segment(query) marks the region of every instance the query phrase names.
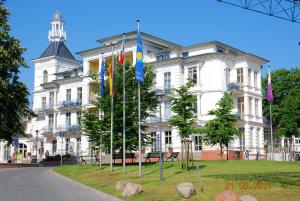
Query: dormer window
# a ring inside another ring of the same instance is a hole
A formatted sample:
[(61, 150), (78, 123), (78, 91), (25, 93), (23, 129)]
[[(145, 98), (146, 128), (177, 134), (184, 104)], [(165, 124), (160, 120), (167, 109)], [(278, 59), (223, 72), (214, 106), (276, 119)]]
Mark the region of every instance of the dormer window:
[(218, 46), (217, 45), (216, 50), (218, 53), (225, 53), (226, 51), (226, 49), (222, 47)]
[(168, 60), (170, 57), (170, 53), (166, 53), (162, 54), (156, 55), (156, 61), (161, 61)]
[(48, 81), (48, 74), (47, 70), (44, 70), (43, 73), (43, 83), (47, 83)]
[(185, 58), (189, 56), (189, 52), (182, 52), (182, 57)]

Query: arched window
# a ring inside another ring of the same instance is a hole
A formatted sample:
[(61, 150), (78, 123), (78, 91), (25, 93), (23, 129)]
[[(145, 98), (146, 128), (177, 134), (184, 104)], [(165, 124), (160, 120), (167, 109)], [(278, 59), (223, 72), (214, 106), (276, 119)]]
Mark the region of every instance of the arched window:
[(47, 83), (48, 81), (48, 74), (47, 70), (44, 70), (43, 73), (43, 83)]
[(26, 158), (27, 156), (27, 146), (25, 144), (21, 143), (20, 143), (18, 148), (18, 152), (22, 155), (22, 158)]
[(11, 155), (10, 157), (11, 153), (11, 147), (6, 144), (4, 146), (4, 160), (11, 160)]

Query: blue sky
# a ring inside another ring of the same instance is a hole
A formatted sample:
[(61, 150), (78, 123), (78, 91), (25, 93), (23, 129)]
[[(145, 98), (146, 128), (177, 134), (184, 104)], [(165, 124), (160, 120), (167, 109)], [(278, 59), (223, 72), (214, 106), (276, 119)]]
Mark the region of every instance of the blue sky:
[(269, 60), (272, 69), (299, 67), (300, 54), (300, 47), (298, 43), (300, 39), (300, 24), (294, 23), (233, 7), (220, 3), (215, 0), (151, 0), (146, 1), (136, 0), (86, 0), (82, 1), (66, 0), (33, 0), (19, 1), (7, 0), (6, 5), (12, 14), (9, 20), (12, 29), (10, 33), (20, 39), (21, 43), (27, 50), (24, 56), (30, 68), (21, 70), (21, 80), (25, 82), (32, 93), (33, 87), (34, 68), (31, 60), (40, 56), (49, 43), (48, 38), (48, 32), (52, 15), (59, 9), (66, 23), (65, 27), (68, 39), (66, 43), (72, 53), (98, 46), (97, 39), (129, 31), (136, 30), (136, 20), (141, 19), (141, 30), (145, 32), (182, 45), (189, 45), (212, 40), (217, 40), (247, 52), (253, 53)]

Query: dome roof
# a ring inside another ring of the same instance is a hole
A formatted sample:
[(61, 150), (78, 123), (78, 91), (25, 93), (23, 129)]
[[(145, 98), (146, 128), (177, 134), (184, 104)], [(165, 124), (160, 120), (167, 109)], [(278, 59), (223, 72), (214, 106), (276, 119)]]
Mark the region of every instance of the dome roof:
[(63, 21), (63, 19), (59, 11), (58, 11), (53, 15), (52, 20), (53, 21)]

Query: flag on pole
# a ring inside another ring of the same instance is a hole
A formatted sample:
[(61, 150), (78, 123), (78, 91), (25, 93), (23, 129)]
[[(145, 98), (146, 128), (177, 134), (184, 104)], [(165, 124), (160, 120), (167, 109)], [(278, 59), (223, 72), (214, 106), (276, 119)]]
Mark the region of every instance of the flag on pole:
[(111, 63), (110, 62), (109, 71), (109, 77), (110, 91), (110, 96), (111, 96), (115, 95), (113, 93), (113, 66), (112, 65), (113, 59)]
[(118, 63), (119, 64), (121, 65), (124, 64), (124, 38), (122, 41), (122, 45), (121, 46), (119, 58)]
[(100, 87), (100, 96), (103, 96), (105, 87), (104, 75), (105, 71), (105, 63), (103, 58), (103, 54), (102, 56), (101, 69), (100, 74), (100, 78), (101, 82)]
[(19, 139), (18, 135), (15, 135), (13, 139), (13, 144), (15, 152), (16, 151), (18, 150), (19, 143)]
[(272, 89), (271, 76), (270, 69), (268, 69), (268, 81), (267, 96), (267, 100), (270, 102), (274, 101), (273, 100), (273, 94)]
[(139, 28), (139, 24), (138, 23), (137, 40), (137, 45), (136, 62), (136, 80), (141, 83), (145, 82), (144, 81), (144, 68), (143, 59), (143, 55), (142, 40)]

